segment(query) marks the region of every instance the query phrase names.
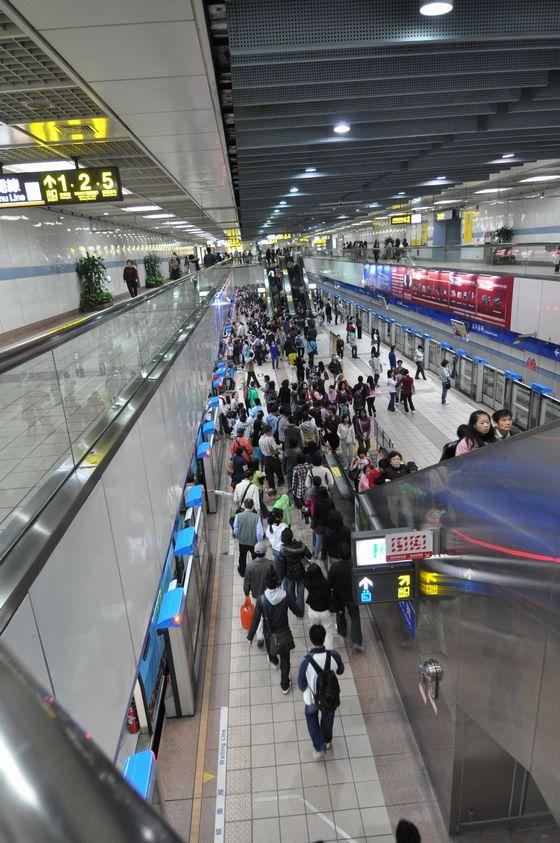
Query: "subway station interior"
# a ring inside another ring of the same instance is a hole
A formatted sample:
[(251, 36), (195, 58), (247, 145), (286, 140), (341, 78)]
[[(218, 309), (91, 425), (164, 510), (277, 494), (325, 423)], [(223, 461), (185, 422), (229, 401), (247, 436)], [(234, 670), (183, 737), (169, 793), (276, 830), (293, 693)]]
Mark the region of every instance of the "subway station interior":
[(560, 833), (560, 0), (186, 0), (0, 0), (0, 843), (390, 843), (558, 843)]

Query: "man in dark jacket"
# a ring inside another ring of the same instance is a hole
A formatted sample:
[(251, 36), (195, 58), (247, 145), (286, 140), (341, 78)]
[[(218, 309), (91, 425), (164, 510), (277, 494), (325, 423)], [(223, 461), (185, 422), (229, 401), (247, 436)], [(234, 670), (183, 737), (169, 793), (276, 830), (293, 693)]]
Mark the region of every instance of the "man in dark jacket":
[(248, 633), (247, 638), (251, 645), (262, 618), (263, 620), (264, 635), (269, 661), (276, 668), (280, 667), (281, 680), (280, 684), (283, 694), (288, 694), (291, 685), (290, 672), (290, 648), (285, 649), (277, 655), (270, 655), (270, 639), (272, 634), (285, 632), (289, 631), (288, 608), (298, 617), (303, 617), (304, 611), (296, 602), (293, 594), (287, 594), (281, 586), (276, 572), (272, 567), (267, 573), (264, 580), (265, 590), (262, 596), (257, 600), (251, 626)]
[(342, 545), (338, 547), (339, 558), (331, 561), (327, 578), (329, 587), (333, 590), (340, 610), (337, 616), (337, 627), (339, 634), (345, 636), (347, 630), (346, 611), (350, 617), (352, 649), (357, 652), (363, 652), (363, 641), (360, 618), (359, 606), (354, 603), (352, 584), (352, 562), (350, 552), (350, 545)]
[(304, 444), (303, 435), (300, 428), (296, 423), (296, 416), (290, 415), (288, 419), (288, 423), (284, 429), (284, 440), (286, 449), (291, 448), (302, 449)]
[(217, 256), (212, 253), (211, 247), (207, 247), (206, 252), (204, 256), (204, 268), (208, 268), (212, 266), (219, 261), (218, 260)]
[[(265, 581), (267, 573), (273, 566), (272, 560), (266, 558), (267, 543), (264, 541), (257, 543), (254, 548), (255, 557), (247, 562), (244, 580), (244, 592), (245, 596), (251, 595), (255, 603), (265, 590)], [(256, 631), (257, 647), (262, 648), (264, 641), (263, 623), (260, 623)]]
[(329, 559), (340, 558), (340, 550), (341, 546), (351, 546), (351, 531), (343, 522), (342, 514), (337, 510), (331, 510), (329, 513), (329, 522), (324, 535), (324, 547)]
[(284, 581), (283, 585), (288, 594), (294, 594), (298, 605), (303, 613), (304, 603), (304, 591), (303, 578), (307, 562), (311, 557), (311, 553), (304, 543), (296, 539), (291, 529), (287, 528), (282, 532), (282, 542), (279, 561), (279, 570)]

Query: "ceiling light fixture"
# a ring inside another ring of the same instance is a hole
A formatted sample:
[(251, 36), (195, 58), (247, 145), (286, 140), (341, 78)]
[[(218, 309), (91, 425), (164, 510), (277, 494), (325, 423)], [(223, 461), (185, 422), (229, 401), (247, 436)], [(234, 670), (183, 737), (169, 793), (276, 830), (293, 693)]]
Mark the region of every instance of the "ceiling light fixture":
[(502, 154), (502, 158), (505, 159), (511, 158), (515, 157), (515, 153), (508, 153), (506, 154)]
[(75, 162), (64, 159), (60, 160), (11, 164), (4, 165), (4, 171), (11, 173), (34, 172), (47, 172), (51, 170), (72, 170), (76, 169)]
[(498, 193), (512, 189), (510, 188), (485, 188), (487, 189), (483, 189), (475, 191), (476, 194), (491, 194)]
[(350, 132), (350, 126), (345, 122), (340, 122), (334, 126), (333, 131), (338, 134), (345, 134), (349, 132)]
[(299, 188), (295, 186), (294, 186), (290, 188), (290, 193), (294, 194), (299, 192)]
[(171, 213), (151, 213), (153, 214), (148, 214), (143, 216), (143, 218), (148, 219), (169, 219), (175, 217), (175, 215)]
[(157, 211), (162, 210), (160, 206), (154, 205), (140, 205), (138, 206), (131, 206), (122, 208), (121, 210), (131, 213), (137, 213), (151, 211)]
[(420, 14), (427, 16), (438, 16), (446, 14), (452, 11), (454, 7), (454, 0), (421, 0), (420, 5)]
[(308, 167), (304, 169), (306, 173), (312, 173), (316, 172), (316, 167)]
[(283, 206), (287, 205), (287, 202), (285, 200), (281, 200), (279, 203), (279, 205)]
[(405, 191), (398, 192), (397, 196), (404, 196), (406, 195)]
[(544, 182), (556, 180), (560, 179), (560, 175), (548, 174), (550, 175), (545, 175), (535, 176), (526, 178), (519, 181), (525, 183), (534, 182)]
[(438, 176), (437, 175), (436, 180), (445, 180), (447, 177), (444, 175), (440, 176)]

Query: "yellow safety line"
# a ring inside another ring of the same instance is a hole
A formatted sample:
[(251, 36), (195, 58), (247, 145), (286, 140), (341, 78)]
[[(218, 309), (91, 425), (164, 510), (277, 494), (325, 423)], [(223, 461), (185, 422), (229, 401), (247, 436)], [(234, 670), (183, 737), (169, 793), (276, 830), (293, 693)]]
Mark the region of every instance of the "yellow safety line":
[(202, 704), (200, 720), (191, 818), (190, 835), (189, 839), (190, 843), (196, 843), (199, 839), (202, 804), (202, 795), (204, 780), (204, 766), (207, 737), (214, 647), (217, 613), (221, 560), (222, 536), (224, 521), (224, 514), (226, 507), (221, 501), (221, 509), (219, 519), (218, 539), (216, 549), (209, 632), (208, 636)]

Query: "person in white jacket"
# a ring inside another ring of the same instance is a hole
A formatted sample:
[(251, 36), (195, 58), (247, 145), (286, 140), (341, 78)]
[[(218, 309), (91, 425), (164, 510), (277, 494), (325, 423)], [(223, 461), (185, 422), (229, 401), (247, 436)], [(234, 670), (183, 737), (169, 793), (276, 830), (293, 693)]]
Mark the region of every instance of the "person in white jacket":
[(321, 479), (321, 485), (326, 487), (329, 492), (334, 484), (334, 478), (331, 471), (328, 467), (322, 465), (322, 458), (320, 453), (316, 453), (312, 455), (312, 464), (308, 473), (306, 483), (307, 488), (313, 486), (313, 479), (317, 477)]
[(349, 414), (343, 419), (338, 426), (337, 431), (340, 443), (340, 447), (342, 452), (342, 457), (345, 463), (348, 469), (355, 452), (356, 446), (356, 437), (354, 425), (352, 424)]

